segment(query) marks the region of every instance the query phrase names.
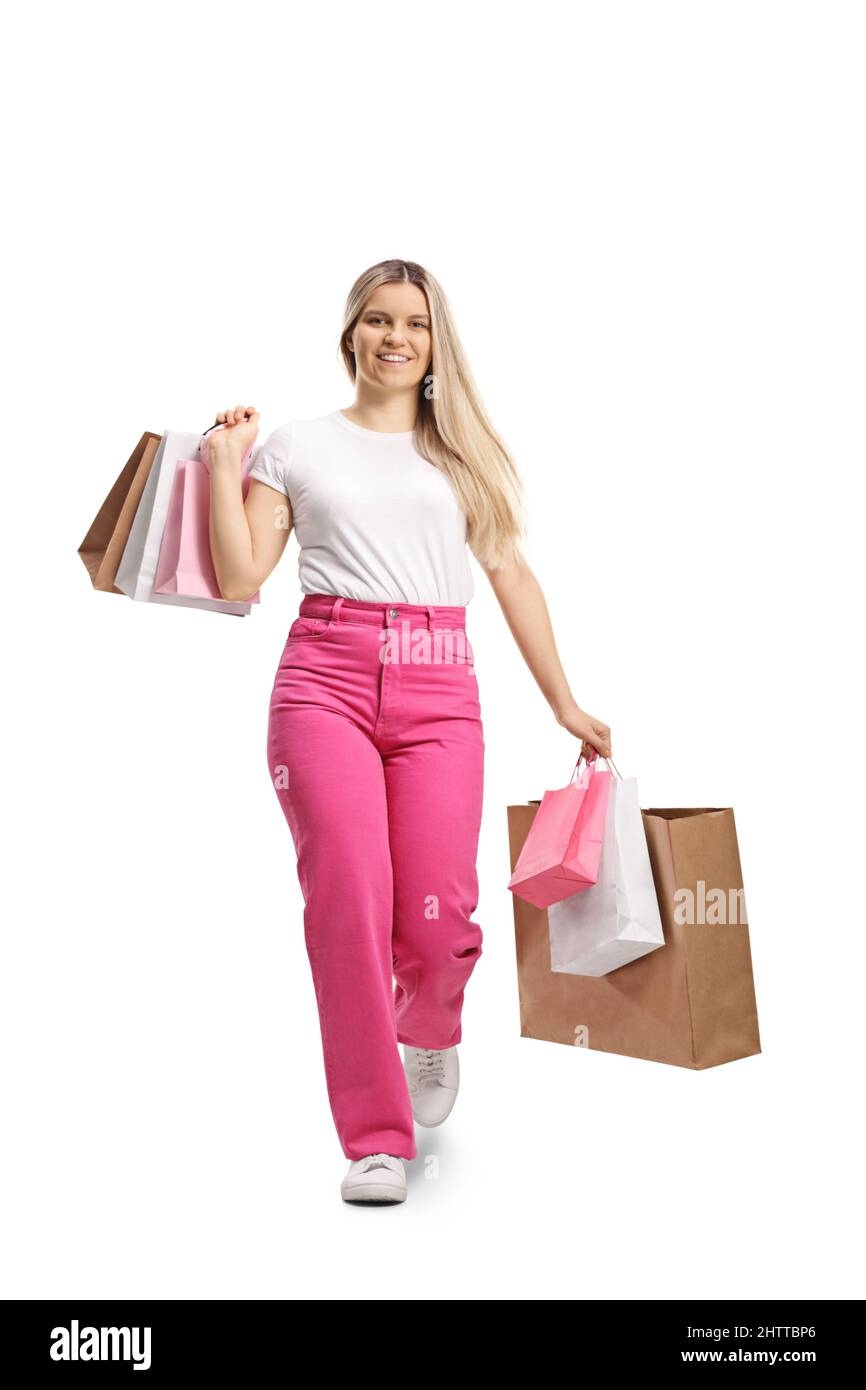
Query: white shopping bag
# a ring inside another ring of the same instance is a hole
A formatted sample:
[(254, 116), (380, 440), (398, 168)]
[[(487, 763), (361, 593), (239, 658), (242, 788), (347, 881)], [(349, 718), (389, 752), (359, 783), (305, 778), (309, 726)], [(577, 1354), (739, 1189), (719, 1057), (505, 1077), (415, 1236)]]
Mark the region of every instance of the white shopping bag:
[(178, 461), (197, 456), (202, 435), (181, 431), (169, 430), (164, 432), (140, 500), (115, 580), (116, 587), (135, 600), (210, 610), (248, 616), (251, 612), (251, 604), (154, 592), (154, 583), (162, 539)]
[(593, 977), (603, 976), (664, 945), (664, 937), (635, 778), (622, 779), (617, 773), (611, 780), (598, 880), (595, 884), (548, 907), (551, 971)]

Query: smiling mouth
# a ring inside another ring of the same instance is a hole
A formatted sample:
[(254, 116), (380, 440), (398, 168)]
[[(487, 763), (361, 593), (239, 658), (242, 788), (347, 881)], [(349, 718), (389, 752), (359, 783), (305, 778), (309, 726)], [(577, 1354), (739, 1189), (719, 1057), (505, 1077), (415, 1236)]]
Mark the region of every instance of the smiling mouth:
[(406, 364), (410, 359), (400, 354), (377, 354), (378, 360), (382, 361), (387, 365), (397, 366)]

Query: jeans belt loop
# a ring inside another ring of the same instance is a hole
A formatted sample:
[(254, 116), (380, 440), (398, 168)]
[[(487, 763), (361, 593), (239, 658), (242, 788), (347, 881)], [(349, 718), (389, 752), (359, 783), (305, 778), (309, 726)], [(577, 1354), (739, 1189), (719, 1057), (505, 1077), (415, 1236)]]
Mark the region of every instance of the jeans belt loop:
[(330, 626), (336, 625), (340, 620), (340, 613), (344, 600), (342, 597), (338, 597), (333, 606), (329, 622)]
[(435, 607), (427, 605), (426, 610), (429, 630), (433, 631), (435, 627), (436, 613)]

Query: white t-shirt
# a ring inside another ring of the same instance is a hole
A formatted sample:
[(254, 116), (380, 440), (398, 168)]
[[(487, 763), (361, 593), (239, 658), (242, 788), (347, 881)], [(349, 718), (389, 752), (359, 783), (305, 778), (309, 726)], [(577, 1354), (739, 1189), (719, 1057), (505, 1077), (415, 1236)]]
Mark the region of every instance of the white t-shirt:
[(447, 477), (415, 450), (413, 432), (385, 433), (360, 427), (338, 410), (316, 418), (293, 421), (274, 430), (261, 446), (254, 447), (250, 475), (288, 496), (299, 545), (299, 579), (303, 593), (327, 593), (361, 601), (466, 606), (475, 589), (468, 558), (466, 517)]

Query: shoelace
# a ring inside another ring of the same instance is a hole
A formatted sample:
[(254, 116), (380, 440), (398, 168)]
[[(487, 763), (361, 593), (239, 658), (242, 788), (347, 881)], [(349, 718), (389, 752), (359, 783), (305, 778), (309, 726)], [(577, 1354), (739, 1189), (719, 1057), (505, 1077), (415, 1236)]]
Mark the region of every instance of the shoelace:
[(419, 1080), (438, 1079), (444, 1081), (444, 1059), (441, 1051), (425, 1049), (420, 1051), (416, 1059), (418, 1071)]
[(385, 1168), (394, 1171), (394, 1160), (393, 1156), (383, 1153), (369, 1155), (364, 1161), (364, 1165), (363, 1172), (368, 1172), (375, 1168)]

